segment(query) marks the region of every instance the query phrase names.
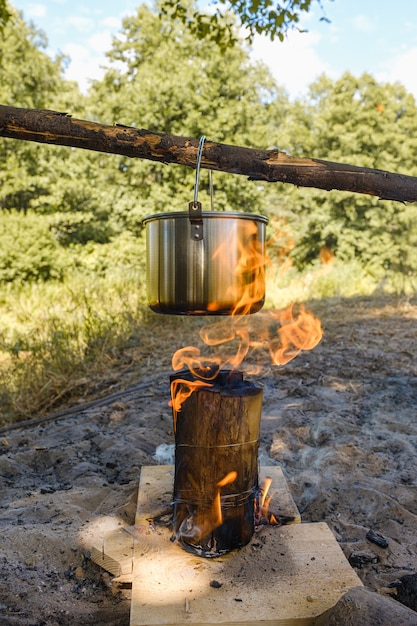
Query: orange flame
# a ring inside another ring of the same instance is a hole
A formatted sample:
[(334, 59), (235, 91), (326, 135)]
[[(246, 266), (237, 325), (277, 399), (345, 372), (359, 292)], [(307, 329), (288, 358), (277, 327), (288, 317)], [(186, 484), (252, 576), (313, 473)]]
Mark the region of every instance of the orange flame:
[(198, 510), (183, 521), (179, 528), (178, 535), (189, 542), (195, 543), (208, 535), (223, 523), (223, 516), (221, 506), (221, 488), (235, 481), (237, 477), (237, 471), (230, 471), (224, 478), (217, 482), (216, 487), (216, 493), (209, 511)]
[(272, 316), (280, 322), (281, 326), (277, 332), (279, 337), (278, 346), (276, 339), (270, 342), (270, 353), (273, 365), (284, 365), (297, 356), (301, 351), (313, 349), (319, 342), (322, 336), (321, 322), (305, 310), (304, 306), (301, 306), (297, 319), (293, 315), (293, 304), (285, 310), (277, 313), (272, 312)]
[[(211, 323), (200, 329), (200, 338), (213, 352), (209, 355), (202, 355), (199, 348), (192, 346), (182, 348), (173, 354), (172, 367), (176, 371), (186, 367), (196, 379), (207, 381), (214, 380), (221, 369), (228, 367), (234, 370), (240, 367), (247, 357), (255, 357), (255, 365), (252, 361), (244, 367), (245, 372), (258, 373), (262, 365), (262, 353), (269, 354), (268, 358), (273, 365), (282, 366), (297, 356), (301, 351), (313, 349), (321, 340), (322, 330), (320, 322), (301, 305), (296, 314), (294, 304), (282, 311), (262, 311), (250, 316), (253, 304), (264, 298), (265, 267), (271, 263), (267, 255), (259, 249), (256, 224), (248, 219), (245, 225), (246, 236), (238, 240), (239, 250), (237, 266), (229, 269), (241, 277), (238, 294), (233, 294), (236, 303), (232, 315), (219, 322)], [(267, 243), (267, 248), (276, 252), (280, 264), (286, 264), (289, 253), (294, 244), (291, 235), (280, 227)], [(183, 382), (172, 388), (172, 406), (176, 412), (180, 411), (182, 402), (196, 389), (205, 385)], [(228, 261), (230, 249), (235, 249), (236, 243), (235, 237), (232, 241), (225, 240), (214, 253), (214, 258), (221, 255)], [(212, 310), (216, 311), (217, 304), (212, 302)]]
[(272, 479), (270, 477), (266, 477), (263, 485), (260, 490), (260, 493), (258, 499), (255, 499), (255, 526), (258, 526), (262, 524), (279, 525), (280, 523), (276, 518), (274, 514), (269, 512), (269, 508), (272, 497), (272, 495), (268, 495), (272, 483)]
[(213, 530), (222, 524), (223, 518), (221, 507), (221, 499), (220, 492), (221, 488), (235, 481), (237, 477), (237, 471), (231, 471), (221, 480), (216, 484), (217, 492), (213, 503), (212, 510), (212, 530)]
[[(258, 228), (255, 221), (243, 220), (240, 225), (239, 236), (232, 229), (213, 254), (213, 260), (219, 257), (223, 260), (224, 271), (229, 272), (236, 277), (236, 281), (230, 286), (226, 295), (235, 305), (231, 315), (246, 315), (252, 313), (254, 306), (263, 301), (265, 292), (265, 269), (268, 259), (263, 250), (263, 246), (258, 237)], [(208, 307), (210, 311), (214, 312), (220, 308), (218, 302), (211, 302)], [(230, 250), (235, 250), (237, 255), (230, 255)]]
[(297, 313), (294, 312), (294, 304), (282, 311), (265, 311), (250, 317), (244, 316), (232, 317), (223, 322), (215, 322), (200, 329), (200, 337), (207, 346), (217, 350), (217, 354), (209, 356), (201, 354), (200, 349), (190, 346), (178, 350), (174, 355), (172, 361), (173, 369), (177, 371), (186, 366), (197, 379), (194, 383), (182, 381), (189, 389), (177, 399), (176, 389), (172, 389), (173, 406), (176, 411), (180, 411), (182, 402), (197, 388), (203, 386), (200, 382), (213, 380), (221, 369), (228, 367), (234, 370), (240, 367), (248, 354), (258, 360), (255, 368), (252, 363), (243, 367), (247, 372), (256, 373), (262, 367), (259, 363), (262, 353), (268, 353), (270, 362), (276, 366), (283, 366), (293, 359), (302, 351), (312, 350), (320, 341), (323, 333), (320, 320), (316, 318), (301, 305)]
[(190, 397), (195, 390), (204, 387), (210, 387), (213, 385), (202, 380), (189, 381), (184, 379), (176, 379), (171, 382), (171, 399), (169, 403), (173, 410), (174, 426), (174, 434), (176, 430), (177, 418), (177, 413), (181, 410), (182, 404), (188, 397)]
[(172, 368), (176, 371), (187, 367), (192, 374), (198, 378), (203, 378), (206, 380), (214, 379), (217, 375), (221, 366), (221, 360), (217, 357), (201, 357), (201, 352), (197, 347), (191, 346), (187, 346), (175, 352), (172, 358)]
[(272, 479), (270, 477), (266, 477), (263, 487), (261, 491), (261, 498), (260, 502), (261, 508), (261, 513), (266, 516), (268, 509), (269, 503), (271, 499), (271, 496), (267, 497), (268, 495), (269, 490), (272, 483)]
[(272, 483), (272, 479), (269, 477), (267, 477), (264, 482), (264, 485), (262, 489), (261, 506), (261, 513), (263, 517), (267, 519), (270, 525), (280, 525), (276, 518), (274, 514), (269, 512), (269, 508), (272, 497), (272, 494), (268, 495)]
[[(183, 403), (195, 390), (213, 386), (214, 380), (225, 366), (235, 370), (249, 357), (255, 357), (258, 366), (263, 354), (274, 365), (284, 365), (297, 356), (301, 351), (314, 349), (322, 337), (321, 323), (301, 305), (296, 312), (294, 304), (282, 311), (267, 311), (248, 316), (264, 298), (265, 269), (269, 259), (259, 250), (256, 225), (248, 220), (247, 225), (248, 232), (245, 243), (239, 240), (238, 262), (235, 268), (229, 268), (239, 276), (235, 293), (227, 295), (235, 304), (232, 314), (221, 321), (209, 324), (200, 329), (200, 339), (211, 350), (211, 354), (203, 354), (197, 346), (186, 346), (175, 352), (172, 359), (172, 366), (175, 372), (187, 367), (195, 380), (186, 380), (187, 376), (174, 379), (171, 384), (171, 403), (174, 420), (174, 432), (177, 427), (177, 418)], [(206, 537), (223, 523), (221, 489), (237, 479), (237, 471), (231, 471), (210, 490), (210, 496), (203, 509), (189, 510), (180, 525), (176, 536), (187, 542), (195, 543)], [(254, 526), (266, 523), (276, 525), (280, 522), (268, 511), (272, 496), (268, 495), (272, 479), (267, 478), (263, 487), (255, 494)], [(294, 243), (289, 236), (283, 239), (285, 246), (278, 244), (276, 239), (270, 244), (279, 248), (278, 257), (282, 265), (290, 266), (288, 254)], [(225, 241), (216, 251), (213, 258), (222, 255), (228, 262), (230, 249), (235, 249), (236, 241), (231, 242)], [(221, 304), (214, 302), (209, 307), (213, 313), (221, 309)]]
[(247, 246), (243, 247), (242, 241), (240, 247), (239, 261), (234, 272), (246, 282), (250, 276), (249, 282), (244, 287), (241, 297), (237, 301), (234, 309), (232, 315), (246, 315), (250, 313), (252, 309), (252, 305), (264, 299), (265, 291), (265, 270), (267, 258), (261, 249), (257, 237), (257, 227), (254, 222), (247, 222)]

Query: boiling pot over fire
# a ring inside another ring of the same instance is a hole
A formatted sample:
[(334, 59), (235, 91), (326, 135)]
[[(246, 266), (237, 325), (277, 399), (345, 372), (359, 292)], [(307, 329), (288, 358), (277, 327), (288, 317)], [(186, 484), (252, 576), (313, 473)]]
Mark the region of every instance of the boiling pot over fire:
[[(226, 315), (255, 313), (263, 307), (265, 296), (265, 234), (267, 218), (256, 214), (233, 212), (203, 211), (198, 198), (199, 173), (204, 136), (199, 145), (193, 201), (189, 203), (188, 211), (156, 214), (145, 217), (143, 221), (146, 227), (147, 273), (148, 302), (153, 311), (164, 314), (195, 315)], [(209, 192), (213, 200), (212, 184)]]

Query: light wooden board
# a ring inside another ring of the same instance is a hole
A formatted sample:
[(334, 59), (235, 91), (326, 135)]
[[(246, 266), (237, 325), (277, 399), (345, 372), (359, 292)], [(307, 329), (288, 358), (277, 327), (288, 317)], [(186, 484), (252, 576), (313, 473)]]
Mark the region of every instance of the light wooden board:
[[(162, 527), (152, 531), (148, 519), (156, 516), (165, 506), (172, 493), (173, 468), (166, 466), (142, 468), (138, 499), (132, 587), (131, 626), (155, 626), (161, 624), (172, 626), (182, 624), (236, 626), (264, 625), (269, 626), (301, 626), (314, 624), (316, 618), (335, 605), (339, 598), (350, 588), (361, 585), (360, 580), (348, 563), (326, 523), (296, 524), (280, 527), (264, 526), (244, 548), (216, 559), (207, 559), (188, 554), (178, 544), (170, 542), (170, 529)], [(261, 471), (276, 475), (295, 506), (279, 468), (269, 467)], [(272, 475), (275, 495), (270, 509), (275, 510), (274, 500), (282, 489)], [(214, 580), (221, 585), (216, 588), (212, 586)]]
[(91, 560), (118, 578), (120, 582), (131, 582), (133, 569), (134, 543), (134, 537), (125, 528), (120, 527), (113, 530), (107, 531), (100, 536), (95, 537), (94, 542), (91, 546)]
[[(172, 500), (174, 466), (144, 466), (142, 470), (138, 501), (138, 509), (136, 521), (137, 528), (122, 527), (97, 533), (91, 546), (91, 560), (116, 577), (118, 581), (126, 583), (131, 582), (133, 569), (133, 542), (135, 536), (139, 536), (149, 525), (147, 518), (151, 517), (169, 506)], [(260, 467), (260, 483), (267, 476), (271, 476), (273, 482), (269, 492), (272, 496), (271, 510), (277, 515), (295, 518), (293, 523), (300, 523), (300, 515), (287, 485), (281, 469), (274, 466), (272, 467)], [(145, 515), (141, 518), (141, 511), (145, 511)]]
[[(172, 501), (173, 493), (174, 466), (166, 465), (158, 466), (144, 466), (141, 470), (136, 519), (136, 525), (148, 524), (147, 519), (157, 516), (160, 511), (167, 508)], [(271, 477), (272, 483), (268, 493), (271, 497), (270, 510), (279, 516), (294, 517), (293, 523), (301, 523), (300, 515), (291, 494), (281, 468), (277, 466), (261, 466), (259, 473), (259, 482), (261, 486), (266, 477)]]

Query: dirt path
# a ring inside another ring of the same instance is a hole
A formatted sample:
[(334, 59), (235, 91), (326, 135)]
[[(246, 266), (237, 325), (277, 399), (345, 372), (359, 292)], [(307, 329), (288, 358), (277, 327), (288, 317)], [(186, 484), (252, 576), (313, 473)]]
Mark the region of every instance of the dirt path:
[[(395, 297), (323, 302), (312, 307), (322, 319), (325, 335), (319, 346), (280, 369), (267, 368), (257, 379), (264, 385), (264, 404), (262, 421), (261, 464), (281, 464), (304, 521), (326, 521), (366, 586), (378, 591), (405, 575), (417, 572), (417, 300), (399, 303)], [(89, 560), (88, 547), (96, 524), (132, 524), (141, 465), (155, 464), (154, 452), (162, 444), (173, 444), (172, 420), (169, 407), (168, 370), (158, 373), (151, 368), (141, 387), (110, 402), (43, 423), (0, 433), (0, 623), (27, 626), (89, 624), (128, 625), (130, 603), (129, 590), (114, 585), (110, 576)], [(386, 539), (388, 547), (381, 547), (365, 536), (370, 530)], [(190, 324), (190, 335), (194, 334), (197, 321)]]

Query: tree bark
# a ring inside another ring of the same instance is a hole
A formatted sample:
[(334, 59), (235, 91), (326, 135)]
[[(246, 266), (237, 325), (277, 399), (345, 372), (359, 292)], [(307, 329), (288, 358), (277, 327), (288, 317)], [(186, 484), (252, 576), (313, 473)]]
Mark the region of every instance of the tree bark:
[[(251, 180), (289, 183), (297, 186), (312, 187), (327, 190), (335, 189), (377, 196), (381, 199), (408, 202), (417, 202), (417, 177), (316, 159), (291, 157), (279, 150), (260, 150), (205, 141), (201, 162), (203, 168), (247, 176)], [(117, 125), (111, 126), (72, 118), (69, 114), (46, 110), (26, 109), (0, 105), (0, 136), (22, 140), (76, 147), (100, 152), (120, 154), (130, 157), (183, 165), (195, 168), (196, 164), (199, 139), (180, 137), (147, 130)]]
[[(253, 535), (255, 520), (255, 499), (258, 495), (258, 456), (263, 388), (252, 382), (244, 381), (242, 372), (221, 371), (212, 382), (213, 386), (197, 389), (184, 402), (180, 412), (175, 416), (175, 465), (174, 488), (174, 537), (189, 551), (205, 557), (215, 557), (247, 544)], [(171, 382), (178, 380), (196, 380), (189, 372), (183, 371), (171, 376)]]

